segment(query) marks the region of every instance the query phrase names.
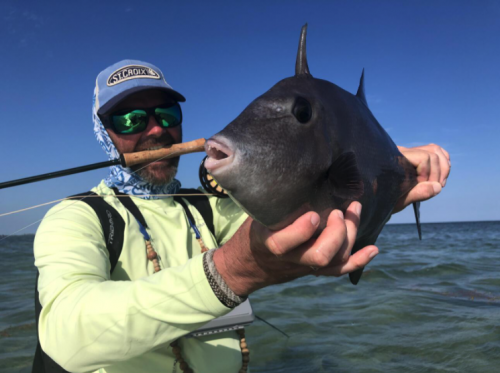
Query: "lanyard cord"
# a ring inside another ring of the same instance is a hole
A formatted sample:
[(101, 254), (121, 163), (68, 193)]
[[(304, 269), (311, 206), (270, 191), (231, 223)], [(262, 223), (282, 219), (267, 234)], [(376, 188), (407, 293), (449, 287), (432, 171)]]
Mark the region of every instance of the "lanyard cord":
[[(201, 237), (201, 234), (198, 228), (194, 222), (192, 218), (192, 217), (191, 213), (187, 214), (186, 213), (188, 221), (191, 228), (194, 232), (197, 240), (203, 252), (207, 251), (207, 249)], [(136, 220), (139, 226), (140, 231), (144, 238), (146, 242), (150, 242), (151, 237), (149, 233), (147, 231), (145, 227), (137, 217), (136, 216)], [(186, 205), (181, 203), (185, 210), (188, 209)], [(145, 223), (145, 219), (143, 218), (143, 219)]]
[(137, 222), (139, 226), (140, 231), (142, 234), (145, 240), (148, 241), (150, 240), (150, 236), (143, 225), (139, 220), (140, 219), (136, 219)]
[[(158, 255), (151, 245), (150, 236), (144, 225), (148, 226), (143, 216), (142, 218), (143, 224), (136, 216), (136, 220), (139, 226), (140, 231), (144, 238), (146, 243), (147, 258), (153, 263), (155, 273), (160, 271), (161, 269), (160, 265), (158, 261), (159, 257)], [(175, 373), (177, 364), (179, 364), (179, 366), (183, 372), (193, 372), (184, 359), (181, 354), (181, 349), (179, 345), (179, 340), (176, 340), (170, 344), (172, 348), (175, 358), (173, 370)], [(194, 232), (201, 249), (202, 254), (203, 253), (209, 250), (205, 245), (201, 237), (201, 235), (197, 227), (194, 222), (194, 218), (186, 205), (182, 199), (178, 200), (184, 209), (190, 226)], [(240, 346), (242, 354), (242, 369), (239, 371), (246, 373), (249, 361), (249, 351), (248, 346), (246, 343), (244, 328), (236, 331), (240, 340)]]
[[(151, 237), (142, 223), (136, 217), (136, 220), (139, 226), (140, 231), (146, 241), (149, 241)], [(196, 225), (192, 222), (190, 218), (188, 216), (188, 221), (195, 234), (197, 240), (199, 240), (201, 239), (201, 235)]]

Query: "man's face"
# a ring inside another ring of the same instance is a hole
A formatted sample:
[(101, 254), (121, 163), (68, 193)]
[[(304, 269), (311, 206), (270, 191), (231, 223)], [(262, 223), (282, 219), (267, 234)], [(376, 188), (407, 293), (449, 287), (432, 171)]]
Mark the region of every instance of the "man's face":
[[(170, 145), (182, 142), (182, 128), (179, 126), (172, 128), (163, 128), (157, 122), (154, 116), (150, 116), (147, 128), (142, 132), (135, 134), (118, 134), (111, 128), (106, 129), (110, 137), (120, 154), (156, 149)], [(133, 171), (146, 181), (154, 185), (164, 185), (170, 183), (176, 175), (179, 161), (179, 157), (174, 158), (163, 159), (147, 165), (143, 164), (130, 167)], [(175, 102), (164, 92), (156, 90), (149, 90), (131, 95), (117, 105), (113, 110), (113, 112), (132, 109), (157, 107), (170, 102)]]

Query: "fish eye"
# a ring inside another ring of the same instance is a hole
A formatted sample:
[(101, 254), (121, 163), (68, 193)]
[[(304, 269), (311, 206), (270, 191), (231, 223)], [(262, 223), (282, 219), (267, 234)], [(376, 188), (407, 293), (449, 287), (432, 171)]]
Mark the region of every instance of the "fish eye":
[(312, 108), (310, 102), (305, 99), (301, 97), (298, 97), (295, 102), (292, 111), (293, 114), (300, 123), (306, 123), (311, 119), (312, 115)]

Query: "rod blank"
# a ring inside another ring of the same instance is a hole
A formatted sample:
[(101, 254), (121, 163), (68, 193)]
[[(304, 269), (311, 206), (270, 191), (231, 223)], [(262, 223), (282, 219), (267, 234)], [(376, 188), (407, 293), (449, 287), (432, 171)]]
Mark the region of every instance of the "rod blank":
[(143, 163), (153, 162), (159, 159), (164, 159), (176, 157), (185, 154), (204, 151), (205, 139), (201, 138), (190, 142), (175, 144), (169, 147), (156, 150), (122, 154), (119, 159), (112, 160), (54, 172), (34, 176), (0, 183), (0, 189), (2, 189), (50, 179), (89, 171), (97, 169), (116, 165), (120, 165), (124, 167), (129, 167)]
[(34, 176), (0, 183), (0, 189), (3, 189), (35, 182), (65, 176), (89, 171), (110, 166), (116, 165), (120, 165), (121, 163), (120, 159), (112, 160), (111, 161), (96, 163), (84, 166), (63, 170)]

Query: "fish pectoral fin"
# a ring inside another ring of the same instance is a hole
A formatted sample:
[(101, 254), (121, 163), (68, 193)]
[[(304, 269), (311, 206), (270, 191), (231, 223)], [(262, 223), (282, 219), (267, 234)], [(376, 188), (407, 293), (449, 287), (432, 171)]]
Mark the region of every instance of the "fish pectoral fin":
[(364, 192), (364, 185), (360, 174), (358, 168), (355, 154), (352, 152), (347, 152), (340, 155), (333, 163), (330, 167), (328, 174), (328, 176), (333, 188), (333, 194), (338, 197), (352, 200), (360, 198)]

